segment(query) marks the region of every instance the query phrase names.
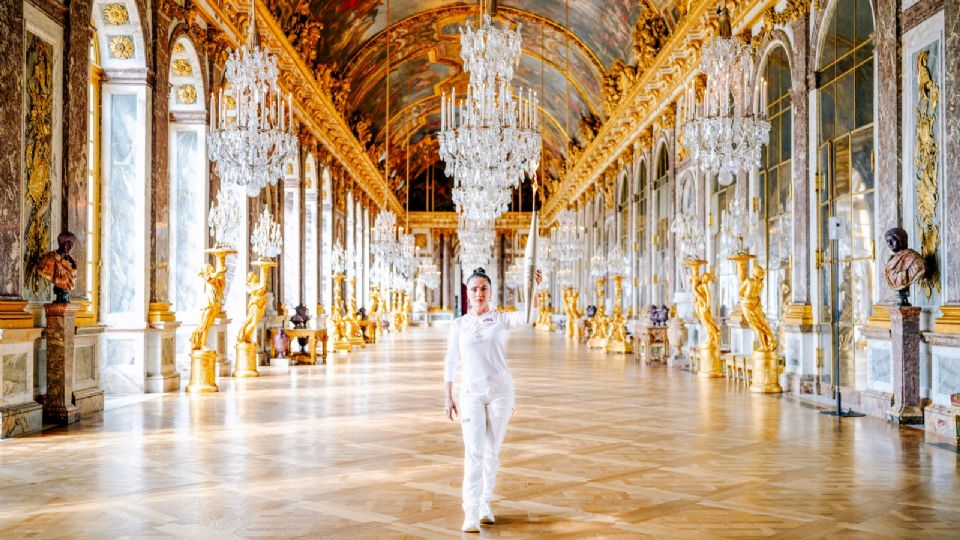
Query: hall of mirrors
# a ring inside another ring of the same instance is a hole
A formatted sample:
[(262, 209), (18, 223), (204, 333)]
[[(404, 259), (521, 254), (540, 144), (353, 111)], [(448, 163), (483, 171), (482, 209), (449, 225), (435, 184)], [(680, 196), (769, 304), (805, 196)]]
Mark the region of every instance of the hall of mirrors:
[[(110, 397), (175, 392), (269, 366), (336, 362), (389, 341), (412, 327), (441, 325), (465, 312), (465, 267), (455, 197), (459, 184), (440, 158), (441, 98), (465, 82), (457, 28), (479, 15), (475, 2), (382, 0), (354, 2), (157, 0), (15, 0), (0, 7), (0, 95), (0, 155), (0, 244), (7, 256), (0, 268), (0, 414), (3, 437), (30, 435), (49, 425), (101, 414)], [(538, 216), (537, 265), (544, 273), (537, 330), (565, 337), (569, 349), (606, 350), (611, 364), (661, 357), (667, 368), (713, 374), (766, 393), (779, 392), (828, 408), (840, 395), (845, 408), (911, 425), (957, 440), (960, 428), (960, 266), (960, 189), (953, 177), (960, 162), (959, 94), (948, 87), (960, 74), (956, 37), (944, 32), (960, 24), (960, 4), (939, 0), (726, 0), (732, 32), (750, 54), (748, 109), (770, 125), (756, 162), (728, 177), (705, 168), (689, 125), (700, 116), (712, 85), (699, 65), (706, 44), (718, 31), (717, 1), (555, 1), (503, 0), (488, 8), (496, 20), (520, 24), (523, 46), (515, 82), (538, 92), (541, 146), (536, 172), (521, 179), (493, 224), (486, 268), (494, 283), (493, 305), (521, 310), (532, 213)], [(253, 5), (259, 45), (277, 58), (275, 118), (296, 144), (261, 190), (225, 180), (213, 149), (231, 122), (241, 122), (227, 64), (249, 35)], [(901, 300), (884, 278), (892, 253), (887, 231), (900, 227), (925, 265), (909, 292), (919, 346), (903, 360), (900, 322), (889, 310)], [(40, 271), (44, 254), (57, 249), (61, 230), (76, 235), (69, 255), (77, 264), (68, 313), (49, 311), (56, 295)], [(910, 418), (890, 416), (906, 395), (916, 402)], [(44, 415), (54, 392), (72, 413)], [(200, 350), (209, 351), (207, 380), (196, 380)], [(222, 280), (217, 302), (210, 303), (210, 282)], [(767, 364), (756, 364), (753, 355), (766, 346)], [(770, 332), (755, 330), (760, 315)], [(658, 327), (667, 338), (650, 343)]]

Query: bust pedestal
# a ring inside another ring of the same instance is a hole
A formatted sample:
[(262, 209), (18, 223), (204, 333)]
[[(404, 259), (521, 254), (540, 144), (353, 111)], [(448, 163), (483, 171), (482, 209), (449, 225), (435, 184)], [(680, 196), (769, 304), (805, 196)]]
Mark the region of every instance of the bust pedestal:
[(919, 346), (920, 340), (919, 321), (920, 307), (904, 306), (886, 306), (891, 318), (891, 360), (893, 375), (894, 404), (886, 413), (887, 420), (900, 424), (923, 424), (923, 413), (920, 404), (919, 359)]
[(80, 410), (73, 404), (74, 376), (74, 342), (76, 330), (76, 315), (79, 309), (76, 305), (62, 303), (45, 304), (47, 325), (46, 329), (47, 347), (46, 363), (47, 381), (47, 392), (43, 408), (44, 421), (61, 425), (71, 424), (80, 420)]

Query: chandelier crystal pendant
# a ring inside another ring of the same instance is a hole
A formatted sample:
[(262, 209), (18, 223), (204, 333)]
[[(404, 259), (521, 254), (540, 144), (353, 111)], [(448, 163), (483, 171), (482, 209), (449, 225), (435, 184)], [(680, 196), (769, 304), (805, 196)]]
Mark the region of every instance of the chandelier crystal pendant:
[(277, 84), (279, 72), (275, 57), (260, 46), (253, 0), (251, 0), (249, 32), (246, 43), (238, 50), (231, 51), (225, 65), (226, 84), (212, 100), (208, 146), (211, 160), (216, 163), (217, 173), (223, 181), (243, 187), (249, 197), (257, 196), (268, 183), (275, 184), (283, 177), (283, 165), (296, 154), (297, 138), (294, 131), (292, 103), (288, 94), (285, 100)]
[(237, 199), (226, 190), (222, 188), (218, 191), (216, 205), (211, 205), (208, 217), (208, 226), (215, 241), (215, 248), (231, 248), (235, 242), (241, 219), (240, 207)]
[[(721, 185), (730, 185), (738, 173), (759, 167), (762, 146), (768, 143), (770, 126), (763, 113), (756, 114), (752, 109), (754, 61), (750, 46), (732, 35), (727, 9), (723, 7), (718, 12), (720, 19), (720, 33), (704, 46), (699, 70), (707, 76), (706, 91), (697, 117), (683, 126), (683, 137), (693, 156), (705, 173), (717, 175)], [(765, 112), (766, 96), (766, 82), (762, 83), (761, 110)], [(694, 89), (690, 88), (687, 95), (687, 103), (693, 104), (695, 100)]]

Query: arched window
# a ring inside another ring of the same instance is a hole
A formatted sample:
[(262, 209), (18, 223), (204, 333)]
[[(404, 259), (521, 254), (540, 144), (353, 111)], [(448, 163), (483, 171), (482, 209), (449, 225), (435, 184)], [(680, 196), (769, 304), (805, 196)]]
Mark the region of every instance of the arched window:
[(319, 300), (319, 248), (318, 237), (320, 232), (319, 223), (318, 179), (317, 174), (316, 160), (313, 154), (308, 154), (304, 162), (304, 172), (303, 176), (305, 197), (304, 230), (304, 244), (305, 248), (304, 257), (304, 304), (316, 321), (317, 307)]
[[(647, 219), (648, 215), (647, 172), (647, 162), (640, 162), (637, 182), (633, 197), (634, 203), (634, 244), (636, 248), (636, 265), (634, 275), (640, 278), (638, 291), (636, 295), (637, 301), (635, 305), (638, 311), (648, 301), (645, 294), (647, 278), (646, 273), (646, 256), (648, 252), (647, 241), (648, 233)], [(632, 245), (628, 248), (633, 249)]]
[[(874, 136), (873, 132), (874, 82), (874, 45), (871, 38), (874, 28), (869, 0), (837, 0), (833, 4), (828, 26), (822, 40), (816, 76), (819, 111), (817, 158), (818, 183), (816, 187), (819, 229), (818, 246), (825, 262), (819, 269), (820, 322), (836, 330), (829, 340), (833, 350), (828, 352), (839, 356), (840, 373), (834, 375), (829, 367), (823, 370), (821, 379), (825, 384), (864, 388), (867, 382), (865, 341), (863, 331), (872, 310), (875, 268), (874, 251)], [(837, 241), (830, 242), (830, 220), (838, 218)]]
[(300, 256), (301, 252), (300, 233), (301, 185), (298, 159), (293, 159), (285, 165), (286, 174), (283, 180), (284, 198), (283, 234), (284, 238), (283, 261), (283, 301), (288, 313), (292, 314), (295, 307), (301, 303), (301, 289)]
[(768, 103), (765, 104), (770, 122), (770, 142), (762, 148), (761, 166), (758, 174), (761, 214), (766, 220), (766, 251), (759, 254), (759, 263), (767, 265), (767, 273), (765, 306), (769, 320), (778, 322), (789, 300), (792, 233), (792, 178), (791, 169), (792, 147), (792, 104), (789, 93), (792, 84), (789, 64), (785, 49), (778, 45), (767, 57), (764, 76), (767, 86)]
[(617, 201), (618, 227), (619, 235), (617, 241), (621, 248), (626, 253), (630, 252), (629, 238), (630, 224), (630, 184), (627, 176), (624, 172), (619, 179), (619, 187)]
[(202, 281), (196, 277), (206, 260), (207, 235), (196, 232), (206, 230), (207, 201), (209, 201), (207, 167), (204, 91), (200, 65), (194, 46), (186, 36), (180, 36), (174, 43), (171, 55), (169, 78), (171, 87), (169, 106), (171, 121), (169, 125), (169, 159), (170, 199), (169, 204), (171, 231), (169, 287), (173, 309), (184, 326), (177, 339), (185, 344), (193, 325), (198, 321), (204, 298)]
[(652, 187), (653, 191), (652, 198), (655, 213), (654, 234), (653, 270), (652, 275), (654, 296), (651, 301), (657, 304), (667, 304), (666, 292), (668, 288), (668, 275), (666, 269), (671, 199), (669, 192), (669, 159), (666, 145), (661, 145), (656, 162), (656, 174)]

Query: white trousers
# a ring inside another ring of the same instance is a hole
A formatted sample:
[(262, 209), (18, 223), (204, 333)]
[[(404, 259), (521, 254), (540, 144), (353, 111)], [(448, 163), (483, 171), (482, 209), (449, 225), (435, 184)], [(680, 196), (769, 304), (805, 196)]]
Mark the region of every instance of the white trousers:
[(462, 488), (463, 504), (464, 508), (477, 506), (482, 502), (488, 503), (492, 500), (499, 464), (499, 454), (514, 405), (514, 390), (512, 381), (487, 381), (481, 385), (474, 384), (461, 388), (459, 407), (464, 444), (464, 476)]

